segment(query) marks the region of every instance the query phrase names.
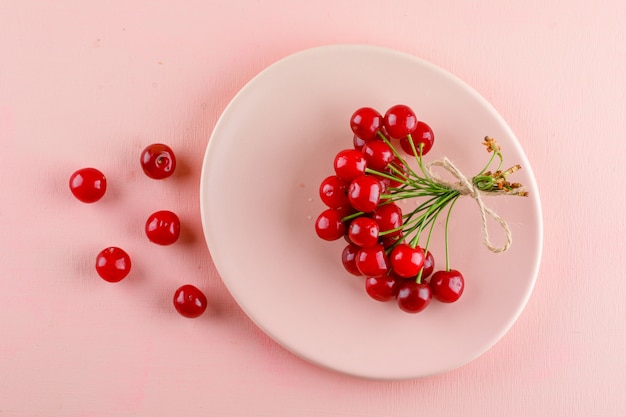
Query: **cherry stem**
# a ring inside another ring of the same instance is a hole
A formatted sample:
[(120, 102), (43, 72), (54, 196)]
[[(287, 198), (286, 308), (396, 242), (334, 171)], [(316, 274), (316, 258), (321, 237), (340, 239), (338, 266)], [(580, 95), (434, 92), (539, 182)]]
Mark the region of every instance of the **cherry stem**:
[(448, 212), (446, 217), (444, 233), (445, 256), (446, 266), (446, 271), (450, 271), (449, 250), (449, 221), (451, 216), (452, 209), (458, 199), (459, 195), (456, 195), (452, 201), (448, 209)]
[(424, 144), (422, 143), (419, 144), (419, 153), (417, 148), (416, 147), (411, 134), (408, 134), (407, 137), (408, 140), (412, 151), (414, 155), (422, 173), (423, 173), (426, 178), (430, 178), (426, 171), (424, 167), (422, 159), (423, 155), (423, 150)]

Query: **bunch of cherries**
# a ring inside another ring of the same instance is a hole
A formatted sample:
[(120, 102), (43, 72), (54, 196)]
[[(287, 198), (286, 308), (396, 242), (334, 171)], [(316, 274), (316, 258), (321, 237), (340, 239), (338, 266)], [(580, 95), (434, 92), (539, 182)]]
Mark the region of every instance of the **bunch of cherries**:
[[(328, 208), (321, 213), (315, 223), (316, 234), (322, 239), (332, 241), (344, 238), (347, 242), (341, 256), (343, 265), (350, 274), (365, 277), (365, 291), (374, 299), (380, 301), (396, 300), (400, 309), (409, 313), (417, 313), (425, 309), (433, 298), (445, 303), (456, 302), (463, 293), (465, 284), (463, 274), (449, 267), (447, 234), (448, 220), (445, 227), (446, 268), (435, 272), (435, 263), (432, 253), (428, 250), (434, 224), (437, 218), (446, 207), (450, 210), (461, 193), (432, 180), (426, 172), (421, 158), (431, 150), (434, 143), (434, 134), (429, 125), (418, 119), (410, 107), (401, 104), (391, 107), (384, 116), (372, 108), (366, 106), (355, 111), (349, 122), (354, 135), (353, 148), (340, 151), (334, 159), (334, 174), (321, 181), (319, 192), (321, 200)], [(404, 213), (396, 202), (421, 196), (425, 200), (409, 213)], [(415, 171), (405, 159), (406, 155), (415, 158), (421, 174)], [(419, 243), (424, 231), (427, 235), (426, 242)]]
[[(100, 200), (106, 194), (107, 184), (106, 178), (102, 172), (94, 168), (81, 168), (72, 174), (69, 181), (69, 186), (72, 193), (79, 201), (86, 203), (93, 203)], [(169, 177), (174, 173), (176, 166), (176, 156), (169, 146), (162, 144), (151, 144), (143, 150), (140, 159), (141, 166), (145, 174), (152, 179), (161, 180)], [(104, 248), (96, 257), (95, 269), (98, 275), (104, 280), (112, 283), (121, 281), (129, 275), (131, 268), (131, 259), (127, 252), (116, 246)], [(167, 210), (161, 210), (150, 215), (145, 224), (145, 234), (150, 241), (159, 245), (171, 245), (178, 240), (180, 233), (180, 220), (176, 214)], [(193, 318), (200, 316), (206, 309), (207, 305), (206, 296), (195, 286), (188, 284), (180, 287), (174, 292), (173, 303), (176, 310), (184, 317)]]

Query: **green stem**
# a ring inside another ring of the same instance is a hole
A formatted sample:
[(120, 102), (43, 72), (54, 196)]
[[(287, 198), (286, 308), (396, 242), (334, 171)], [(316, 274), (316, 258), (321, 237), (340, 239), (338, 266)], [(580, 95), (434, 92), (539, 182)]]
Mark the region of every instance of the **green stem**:
[(381, 172), (373, 169), (367, 168), (366, 167), (365, 172), (366, 173), (374, 175), (385, 178), (390, 180), (400, 182), (405, 184), (407, 180), (402, 178), (396, 177), (387, 173)]
[(455, 204), (458, 199), (459, 195), (456, 195), (449, 207), (445, 222), (444, 237), (446, 267), (446, 271), (450, 271), (449, 252), (449, 239), (448, 235), (450, 215)]
[[(409, 172), (411, 176), (419, 178), (419, 174), (418, 176), (412, 169), (404, 158), (400, 155), (396, 149), (391, 143), (387, 137), (379, 131), (378, 134), (381, 139), (389, 146), (392, 151), (394, 155)], [(391, 163), (389, 166), (391, 167)]]
[[(478, 177), (482, 175), (489, 167), (492, 163), (495, 157), (498, 152), (494, 151), (491, 156), (491, 157), (487, 163), (484, 167), (475, 177)], [(502, 159), (501, 156), (500, 159)]]
[(423, 164), (422, 156), (423, 148), (424, 144), (422, 143), (419, 144), (419, 152), (415, 145), (411, 134), (410, 133), (407, 137), (412, 151), (414, 155), (422, 173), (423, 173), (426, 178), (429, 178), (429, 175), (427, 173)]

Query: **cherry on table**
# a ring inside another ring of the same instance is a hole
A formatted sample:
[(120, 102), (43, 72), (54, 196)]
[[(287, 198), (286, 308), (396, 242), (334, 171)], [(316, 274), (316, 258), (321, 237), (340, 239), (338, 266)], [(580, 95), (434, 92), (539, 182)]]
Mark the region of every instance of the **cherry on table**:
[(174, 292), (173, 303), (175, 308), (180, 315), (189, 318), (196, 318), (203, 314), (207, 307), (207, 299), (203, 292), (193, 285), (188, 284), (180, 287)]
[(80, 169), (72, 174), (69, 181), (69, 186), (72, 193), (79, 201), (86, 203), (92, 203), (101, 199), (105, 194), (107, 187), (107, 183), (106, 178), (102, 172), (94, 168), (89, 167)]
[(96, 257), (96, 270), (99, 276), (104, 280), (108, 282), (118, 282), (125, 278), (129, 273), (131, 269), (131, 260), (129, 255), (122, 249), (118, 247), (109, 247), (102, 250)]
[(150, 215), (145, 224), (145, 231), (146, 235), (151, 242), (161, 245), (170, 245), (174, 243), (178, 240), (180, 233), (180, 220), (176, 214), (167, 210), (161, 210)]
[(155, 144), (151, 144), (142, 151), (140, 159), (141, 165), (144, 172), (148, 177), (155, 179), (163, 179), (169, 177), (174, 173), (176, 166), (176, 158), (174, 153), (170, 147), (164, 144), (157, 143)]

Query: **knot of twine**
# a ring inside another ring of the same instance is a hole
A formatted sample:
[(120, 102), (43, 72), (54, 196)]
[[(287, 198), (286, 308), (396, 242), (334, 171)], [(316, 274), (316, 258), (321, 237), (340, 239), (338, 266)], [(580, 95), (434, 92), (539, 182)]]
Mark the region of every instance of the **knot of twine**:
[[(469, 196), (475, 200), (479, 208), (482, 220), (482, 224), (483, 242), (488, 249), (495, 253), (500, 253), (508, 250), (512, 242), (512, 235), (509, 227), (505, 220), (485, 205), (482, 199), (482, 192), (473, 184), (472, 180), (467, 178), (450, 160), (444, 157), (442, 161), (434, 161), (427, 164), (425, 168), (431, 180), (439, 184), (459, 192), (460, 194)], [(487, 221), (487, 215), (500, 225), (504, 232), (506, 237), (506, 242), (500, 247), (496, 246), (491, 242), (488, 230)], [(432, 169), (434, 166), (443, 168), (459, 181), (454, 183), (444, 180), (435, 174)]]

